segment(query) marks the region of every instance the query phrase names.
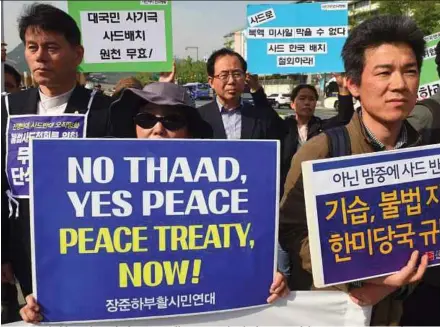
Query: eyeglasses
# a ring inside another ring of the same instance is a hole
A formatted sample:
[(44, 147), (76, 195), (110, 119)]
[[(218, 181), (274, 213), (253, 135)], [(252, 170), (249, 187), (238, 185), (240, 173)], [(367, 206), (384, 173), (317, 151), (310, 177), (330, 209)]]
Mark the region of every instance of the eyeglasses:
[(212, 76), (215, 78), (217, 78), (226, 83), (231, 75), (234, 80), (240, 80), (244, 78), (245, 77), (245, 73), (242, 71), (232, 71), (226, 72), (228, 71), (224, 71), (219, 74)]
[(186, 126), (187, 122), (185, 118), (179, 115), (169, 115), (162, 117), (158, 117), (152, 114), (148, 113), (138, 113), (134, 118), (134, 123), (144, 129), (148, 129), (153, 128), (159, 121), (168, 131), (175, 131), (180, 129)]

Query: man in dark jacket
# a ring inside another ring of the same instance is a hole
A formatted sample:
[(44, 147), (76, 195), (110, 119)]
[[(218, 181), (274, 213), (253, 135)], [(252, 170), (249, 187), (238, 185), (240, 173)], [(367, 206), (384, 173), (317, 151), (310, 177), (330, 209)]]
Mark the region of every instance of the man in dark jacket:
[(215, 91), (216, 95), (216, 99), (210, 103), (199, 108), (200, 116), (211, 126), (213, 133), (213, 137), (217, 139), (282, 139), (282, 133), (281, 132), (282, 120), (270, 107), (257, 107), (254, 105), (243, 103), (241, 96), (243, 94), (246, 84), (246, 79), (247, 63), (240, 54), (228, 49), (220, 49), (212, 54), (207, 62), (208, 81), (210, 85)]
[(2, 168), (6, 173), (6, 182), (2, 182), (2, 227), (9, 225), (7, 232), (2, 235), (2, 263), (11, 261), (13, 271), (19, 282), (25, 296), (32, 293), (30, 222), (29, 189), (29, 157), (28, 146), (30, 137), (40, 138), (55, 137), (103, 137), (107, 135), (109, 120), (108, 110), (110, 103), (110, 98), (90, 91), (76, 84), (76, 76), (77, 66), (82, 62), (84, 50), (80, 43), (81, 39), (80, 31), (74, 20), (65, 12), (52, 6), (44, 4), (33, 4), (20, 19), (19, 26), (20, 37), (25, 46), (25, 58), (39, 88), (35, 88), (2, 97)]
[(338, 100), (341, 105), (336, 116), (326, 119), (322, 119), (314, 115), (318, 98), (318, 94), (314, 86), (305, 84), (299, 85), (292, 90), (291, 99), (291, 107), (295, 112), (295, 116), (290, 116), (285, 119), (285, 126), (286, 134), (283, 141), (281, 177), (284, 181), (291, 166), (292, 158), (299, 148), (308, 140), (326, 130), (335, 127), (345, 125), (351, 120), (354, 112), (352, 98), (345, 84), (345, 80), (339, 73), (336, 77), (336, 81), (339, 87)]

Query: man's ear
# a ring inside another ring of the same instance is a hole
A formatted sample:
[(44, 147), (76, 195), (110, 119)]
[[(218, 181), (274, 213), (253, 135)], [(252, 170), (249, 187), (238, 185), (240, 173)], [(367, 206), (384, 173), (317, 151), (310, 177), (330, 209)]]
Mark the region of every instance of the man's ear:
[(352, 95), (353, 97), (358, 98), (360, 95), (359, 85), (356, 84), (351, 77), (347, 77), (346, 82), (347, 87), (349, 91)]
[(208, 83), (212, 89), (213, 87), (214, 89), (213, 85), (213, 77), (208, 76)]
[(80, 65), (83, 59), (84, 55), (84, 49), (82, 45), (79, 45), (74, 48), (74, 51), (76, 55), (75, 62), (77, 66)]
[(294, 110), (295, 110), (295, 105), (293, 101), (291, 101), (290, 104), (290, 108)]

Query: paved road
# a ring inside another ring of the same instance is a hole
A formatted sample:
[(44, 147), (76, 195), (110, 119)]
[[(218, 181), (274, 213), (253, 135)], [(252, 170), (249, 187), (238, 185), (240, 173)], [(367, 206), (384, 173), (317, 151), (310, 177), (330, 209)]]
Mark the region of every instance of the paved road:
[[(327, 119), (335, 115), (336, 115), (336, 111), (332, 109), (327, 109), (323, 107), (317, 107), (315, 113), (315, 115), (323, 119)], [(277, 110), (277, 112), (281, 115), (291, 115), (293, 110), (285, 108)], [(196, 103), (196, 107), (199, 107), (204, 105), (208, 103), (213, 100), (197, 100)]]

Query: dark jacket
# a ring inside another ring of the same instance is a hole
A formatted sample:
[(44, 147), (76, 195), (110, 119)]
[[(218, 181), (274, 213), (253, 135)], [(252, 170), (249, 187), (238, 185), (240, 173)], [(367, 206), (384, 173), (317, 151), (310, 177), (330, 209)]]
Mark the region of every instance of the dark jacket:
[[(23, 292), (25, 296), (32, 293), (31, 252), (30, 227), (30, 208), (28, 199), (17, 199), (19, 206), (18, 215), (16, 215), (17, 206), (11, 202), (13, 212), (9, 212), (9, 202), (6, 192), (9, 188), (5, 173), (6, 139), (6, 126), (8, 118), (5, 103), (5, 99), (3, 96), (1, 108), (2, 112), (1, 118), (2, 148), (1, 158), (2, 168), (2, 196), (1, 200), (2, 226), (2, 262), (11, 261), (16, 276), (20, 283)], [(107, 136), (109, 120), (109, 114), (110, 98), (102, 94), (95, 94), (88, 117), (86, 135), (90, 138), (103, 137)], [(37, 114), (39, 95), (38, 88), (34, 88), (8, 95), (9, 109), (9, 115), (16, 115)], [(91, 92), (83, 87), (78, 85), (74, 90), (68, 102), (65, 113), (86, 113), (90, 98)]]
[[(307, 138), (308, 140), (326, 130), (335, 127), (345, 125), (351, 120), (354, 112), (354, 108), (351, 95), (345, 96), (338, 95), (339, 101), (339, 109), (337, 115), (328, 119), (324, 119), (314, 116), (311, 119), (308, 124), (308, 133)], [(294, 116), (289, 116), (284, 120), (286, 133), (283, 144), (282, 157), (281, 179), (284, 181), (290, 168), (292, 159), (296, 152), (297, 152), (299, 140), (297, 121)]]
[[(283, 121), (270, 106), (266, 105), (264, 101), (265, 97), (264, 92), (261, 88), (256, 94), (253, 94), (254, 101), (254, 105), (248, 104), (243, 104), (241, 111), (242, 120), (241, 139), (269, 139), (282, 140), (283, 134), (282, 125)], [(198, 108), (198, 110), (203, 120), (208, 123), (212, 130), (214, 139), (225, 139), (227, 138), (220, 111), (217, 103), (215, 100), (203, 106)], [(267, 102), (267, 97), (265, 101)]]

